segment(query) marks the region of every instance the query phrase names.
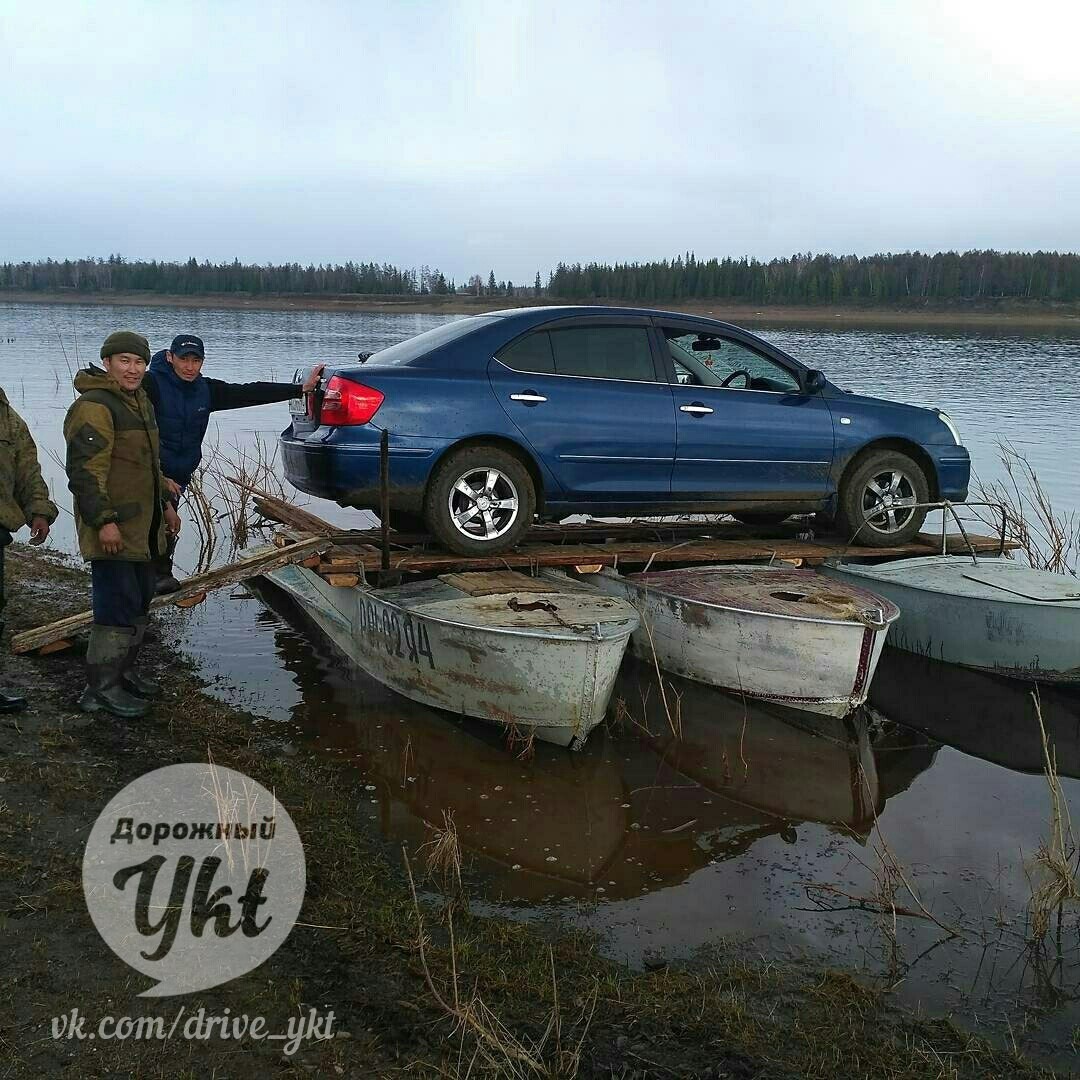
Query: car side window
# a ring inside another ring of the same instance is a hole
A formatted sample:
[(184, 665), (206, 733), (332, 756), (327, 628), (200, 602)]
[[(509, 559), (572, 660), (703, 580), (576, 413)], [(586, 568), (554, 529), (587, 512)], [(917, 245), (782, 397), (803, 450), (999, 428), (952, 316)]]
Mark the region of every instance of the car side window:
[(634, 381), (656, 381), (648, 330), (643, 327), (610, 327), (596, 326), (551, 330), (550, 334), (556, 373), (560, 375)]
[[(781, 393), (796, 393), (802, 390), (797, 377), (787, 369), (738, 341), (728, 338), (697, 333), (688, 333), (679, 329), (665, 328), (665, 335), (669, 342), (701, 364), (724, 385), (733, 389), (763, 390)], [(707, 380), (692, 380), (705, 385)]]
[(525, 335), (512, 343), (497, 354), (497, 358), (507, 367), (520, 372), (550, 374), (556, 374), (551, 344), (548, 332), (542, 331)]

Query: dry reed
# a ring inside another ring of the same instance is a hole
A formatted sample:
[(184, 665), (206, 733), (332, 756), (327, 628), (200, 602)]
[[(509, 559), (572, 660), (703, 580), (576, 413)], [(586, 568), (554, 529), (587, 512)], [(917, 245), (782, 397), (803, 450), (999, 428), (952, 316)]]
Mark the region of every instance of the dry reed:
[(409, 884), (417, 929), (416, 948), (426, 986), (438, 1006), (454, 1024), (453, 1032), (462, 1042), (455, 1068), (449, 1076), (472, 1076), (478, 1069), (490, 1075), (518, 1080), (539, 1077), (554, 1080), (573, 1080), (580, 1070), (582, 1050), (597, 1004), (597, 986), (583, 1003), (579, 1015), (565, 1034), (553, 953), (549, 947), (552, 1004), (542, 1034), (535, 1036), (514, 1033), (483, 1000), (475, 984), (470, 992), (462, 993), (454, 925), (454, 902), (446, 907), (449, 970), (445, 987), (438, 986), (429, 961), (428, 950), (430, 944), (408, 853), (403, 848), (403, 858)]
[[(1017, 542), (1031, 567), (1076, 576), (1080, 554), (1080, 518), (1075, 511), (1063, 512), (1055, 508), (1035, 469), (1024, 453), (1005, 440), (999, 440), (998, 445), (999, 458), (1006, 474), (1004, 480), (987, 482), (978, 479), (975, 491), (980, 500), (1000, 503), (1004, 509), (1006, 538)], [(976, 517), (997, 529), (1001, 524), (1000, 519), (991, 520), (991, 516), (984, 508), (971, 508)]]
[(443, 827), (433, 829), (433, 838), (419, 847), (417, 853), (424, 856), (429, 877), (441, 879), (444, 890), (460, 891), (462, 886), (461, 877), (462, 855), (453, 811), (443, 809), (442, 813), (443, 819)]
[(1049, 740), (1042, 714), (1040, 698), (1037, 689), (1032, 695), (1043, 746), (1044, 772), (1048, 785), (1050, 800), (1049, 838), (1041, 843), (1034, 857), (1034, 865), (1042, 879), (1032, 885), (1030, 910), (1032, 937), (1036, 943), (1045, 938), (1054, 916), (1060, 916), (1065, 903), (1080, 900), (1080, 887), (1076, 878), (1080, 872), (1080, 856), (1068, 806), (1058, 775), (1055, 749)]

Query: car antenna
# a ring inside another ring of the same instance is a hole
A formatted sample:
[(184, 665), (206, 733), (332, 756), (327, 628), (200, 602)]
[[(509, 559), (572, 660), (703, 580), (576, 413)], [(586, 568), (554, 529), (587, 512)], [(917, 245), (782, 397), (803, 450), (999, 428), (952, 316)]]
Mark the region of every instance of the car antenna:
[(362, 352), (357, 352), (357, 357), (362, 364), (374, 354), (371, 352)]

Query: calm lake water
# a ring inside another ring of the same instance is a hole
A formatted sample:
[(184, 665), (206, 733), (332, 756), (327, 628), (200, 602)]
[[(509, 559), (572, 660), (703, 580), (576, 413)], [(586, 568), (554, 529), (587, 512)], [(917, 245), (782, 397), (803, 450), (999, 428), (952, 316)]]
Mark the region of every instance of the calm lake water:
[[(199, 657), (217, 695), (265, 717), (288, 740), (307, 742), (350, 762), (369, 789), (360, 818), (389, 838), (419, 844), (451, 809), (478, 879), (476, 903), (515, 917), (569, 920), (596, 930), (609, 953), (635, 965), (652, 952), (673, 960), (700, 959), (722, 942), (760, 955), (841, 965), (896, 985), (896, 998), (999, 1036), (1006, 1031), (1061, 1063), (1072, 1063), (1071, 1039), (1080, 1022), (1080, 930), (1070, 914), (1058, 938), (1035, 951), (1026, 948), (1029, 861), (1048, 832), (1048, 796), (1029, 688), (887, 651), (871, 694), (874, 708), (844, 724), (755, 706), (682, 682), (684, 739), (671, 740), (650, 672), (628, 662), (616, 691), (625, 719), (574, 754), (541, 745), (529, 763), (514, 759), (491, 730), (409, 703), (358, 672), (318, 636), (287, 601), (238, 589), (173, 618), (186, 649)], [(945, 408), (956, 421), (982, 478), (999, 477), (996, 443), (1003, 438), (1027, 454), (1058, 507), (1080, 511), (1076, 403), (1080, 396), (1080, 333), (768, 328), (759, 332), (849, 389)], [(75, 548), (61, 458), (61, 426), (76, 362), (86, 363), (109, 330), (130, 326), (147, 334), (156, 350), (181, 331), (197, 332), (208, 342), (207, 374), (230, 380), (289, 379), (298, 363), (343, 361), (446, 321), (440, 316), (0, 304), (0, 383), (33, 430), (55, 499), (65, 508), (52, 542), (63, 551)], [(1070, 802), (1080, 808), (1080, 702), (1075, 695), (1043, 692), (1043, 706)], [(215, 414), (208, 441), (231, 456), (287, 426), (285, 405)], [(936, 919), (901, 917), (894, 946), (885, 920), (853, 901), (879, 893), (893, 858), (919, 893), (915, 902), (900, 884), (895, 903), (914, 912), (922, 904)], [(360, 516), (305, 498), (313, 512), (353, 526)], [(177, 563), (190, 568), (196, 556), (189, 520)]]

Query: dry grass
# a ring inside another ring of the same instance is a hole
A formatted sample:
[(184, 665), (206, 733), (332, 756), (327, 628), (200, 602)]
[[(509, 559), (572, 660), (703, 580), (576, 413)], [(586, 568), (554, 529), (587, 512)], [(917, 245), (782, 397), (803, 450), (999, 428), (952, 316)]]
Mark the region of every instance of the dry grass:
[(231, 555), (245, 547), (252, 532), (259, 527), (259, 516), (254, 506), (253, 489), (261, 490), (281, 499), (287, 498), (279, 473), (277, 443), (269, 443), (258, 433), (254, 433), (251, 449), (246, 450), (235, 444), (228, 453), (215, 450), (206, 469), (223, 508), (224, 519), (228, 522)]
[(284, 499), (285, 493), (279, 474), (276, 447), (255, 433), (252, 447), (246, 450), (235, 444), (225, 451), (216, 443), (205, 450), (203, 463), (191, 479), (183, 500), (184, 516), (197, 537), (197, 556), (191, 574), (206, 572), (225, 559), (232, 559), (249, 543), (252, 534), (263, 525), (253, 503), (252, 488), (260, 488)]
[(403, 850), (403, 859), (410, 889), (417, 934), (416, 949), (427, 988), (437, 1005), (454, 1024), (453, 1035), (458, 1041), (458, 1054), (449, 1075), (456, 1077), (468, 1077), (480, 1073), (515, 1080), (540, 1077), (555, 1080), (573, 1080), (579, 1072), (584, 1044), (597, 1006), (598, 987), (582, 1003), (580, 1013), (565, 1032), (560, 1002), (553, 949), (548, 948), (552, 1002), (543, 1030), (536, 1036), (512, 1031), (481, 998), (475, 986), (463, 994), (455, 937), (453, 902), (446, 907), (449, 970), (444, 977), (446, 985), (438, 986), (427, 955), (430, 945), (408, 854)]
[(207, 472), (205, 464), (194, 474), (185, 492), (186, 516), (198, 538), (198, 552), (195, 565), (190, 572), (191, 576), (205, 572), (213, 566), (218, 548), (221, 514), (215, 502), (215, 493), (212, 486), (207, 484)]
[(535, 756), (536, 733), (534, 727), (510, 722), (505, 725), (507, 749), (520, 761), (531, 761)]
[(1059, 917), (1066, 903), (1080, 900), (1080, 886), (1077, 879), (1080, 868), (1080, 852), (1073, 829), (1068, 805), (1058, 775), (1055, 750), (1049, 741), (1042, 714), (1039, 696), (1037, 690), (1032, 696), (1041, 734), (1044, 756), (1044, 769), (1050, 797), (1049, 838), (1041, 843), (1033, 860), (1039, 881), (1032, 883), (1031, 906), (1031, 930), (1033, 941), (1037, 944), (1044, 939), (1055, 916)]
[(460, 893), (462, 886), (461, 876), (462, 854), (453, 811), (443, 809), (443, 825), (441, 829), (436, 828), (432, 839), (419, 847), (418, 854), (423, 854), (429, 876), (440, 879), (444, 889)]
[[(1031, 567), (1076, 576), (1080, 551), (1080, 518), (1074, 511), (1064, 512), (1055, 509), (1033, 466), (1022, 451), (1003, 440), (998, 442), (999, 458), (1005, 472), (1005, 480), (990, 482), (977, 481), (975, 490), (979, 500), (1001, 503), (1004, 508), (1006, 537), (1017, 542)], [(996, 530), (1000, 527), (1000, 519), (990, 520), (989, 514), (973, 509), (976, 516)]]
[[(933, 923), (950, 938), (965, 936), (961, 930), (942, 921), (925, 906), (911, 878), (882, 831), (868, 780), (860, 764), (859, 777), (874, 819), (872, 852), (876, 858), (873, 862), (861, 859), (852, 852), (852, 857), (868, 872), (875, 886), (867, 895), (858, 895), (829, 884), (804, 881), (803, 886), (808, 898), (818, 910), (833, 912), (851, 910), (871, 912), (878, 915), (888, 949), (888, 980), (893, 986), (902, 979), (907, 968), (900, 950), (897, 931), (900, 918), (915, 918)], [(905, 902), (898, 902), (902, 894), (906, 894)]]

